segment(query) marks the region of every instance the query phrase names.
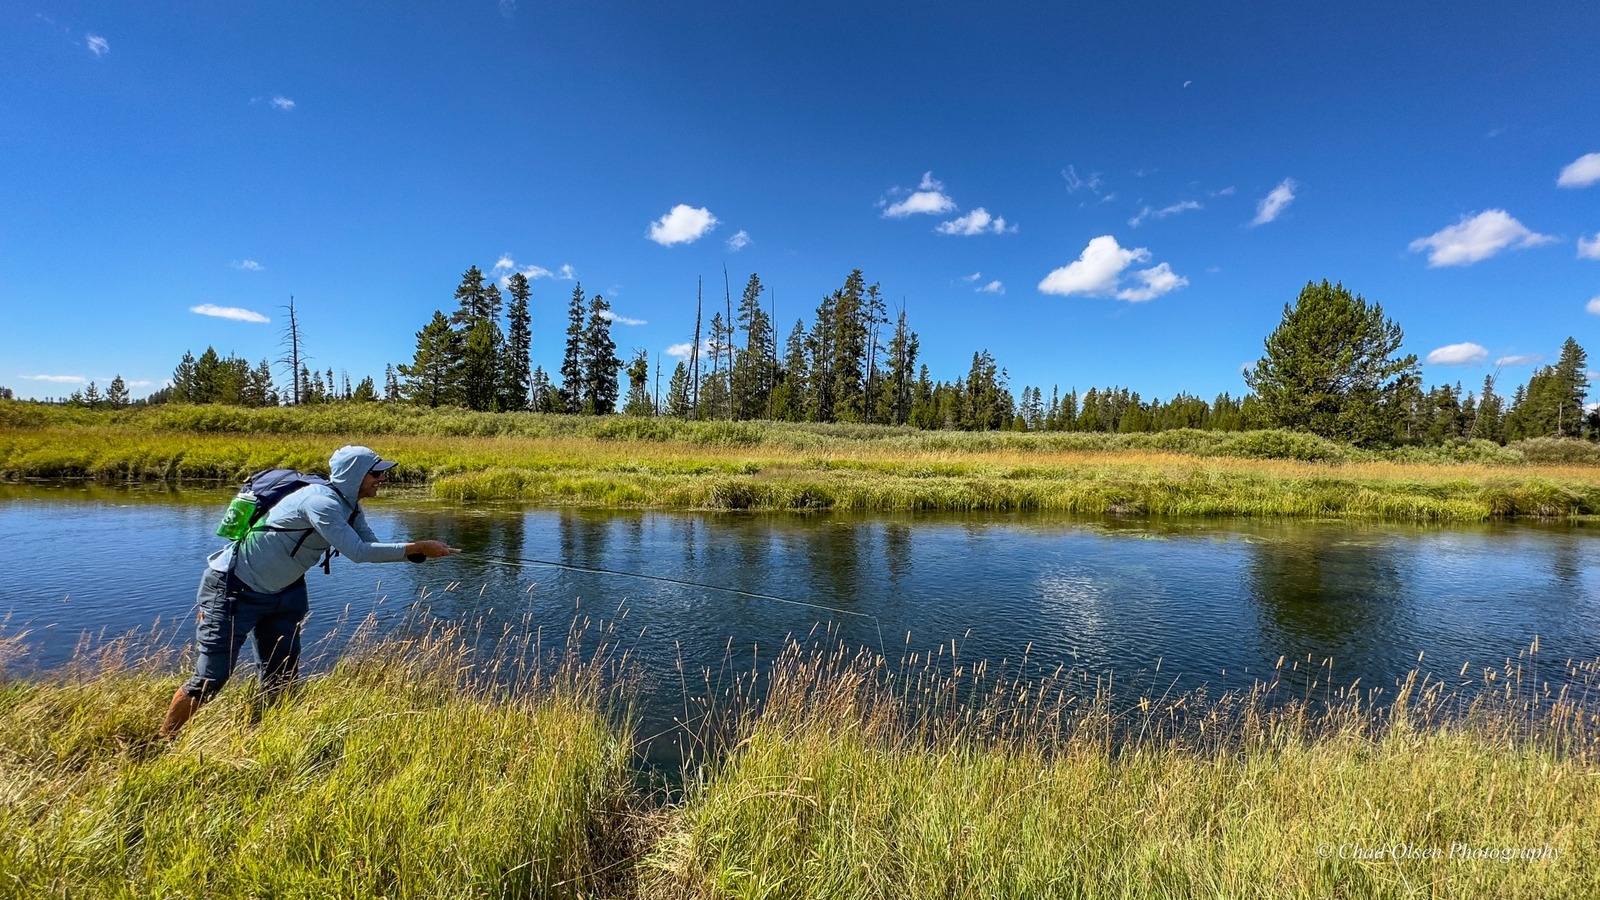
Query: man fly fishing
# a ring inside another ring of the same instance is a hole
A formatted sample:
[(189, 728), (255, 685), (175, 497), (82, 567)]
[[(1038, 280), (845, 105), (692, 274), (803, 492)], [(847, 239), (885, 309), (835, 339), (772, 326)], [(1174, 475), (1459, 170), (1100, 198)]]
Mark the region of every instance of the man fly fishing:
[(382, 459), (368, 447), (350, 445), (332, 453), (328, 480), (279, 469), (254, 476), (247, 487), (260, 489), (257, 494), (242, 493), (235, 503), (249, 511), (225, 521), (223, 528), (236, 540), (210, 556), (198, 590), (197, 659), (194, 675), (174, 693), (159, 733), (173, 738), (191, 716), (223, 687), (233, 670), (247, 635), (254, 632), (264, 694), (270, 698), (294, 680), (298, 670), (301, 626), (309, 610), (305, 573), (320, 562), (325, 568), (335, 553), (359, 563), (436, 559), (460, 552), (440, 540), (380, 543), (367, 522), (359, 501), (375, 497), (395, 462)]

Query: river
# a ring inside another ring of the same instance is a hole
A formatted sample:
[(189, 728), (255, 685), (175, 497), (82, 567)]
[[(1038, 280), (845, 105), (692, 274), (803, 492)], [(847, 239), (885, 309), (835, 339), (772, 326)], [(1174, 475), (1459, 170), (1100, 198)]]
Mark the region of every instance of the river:
[[(1600, 659), (1600, 529), (1564, 524), (1490, 524), (1452, 527), (1322, 521), (1090, 519), (1038, 514), (966, 515), (731, 514), (465, 507), (400, 494), (367, 501), (369, 520), (381, 536), (443, 538), (466, 553), (421, 565), (356, 565), (341, 559), (308, 575), (314, 611), (306, 630), (309, 643), (348, 633), (350, 623), (371, 616), (382, 629), (441, 619), (487, 635), (540, 632), (543, 645), (558, 647), (576, 620), (627, 653), (644, 686), (641, 714), (648, 726), (684, 708), (678, 665), (690, 672), (767, 657), (787, 639), (827, 629), (849, 645), (881, 649), (891, 658), (941, 647), (967, 661), (1026, 662), (1031, 672), (1133, 673), (1182, 689), (1238, 690), (1272, 674), (1283, 657), (1290, 679), (1389, 686), (1416, 667), (1455, 682), (1517, 659), (1537, 668), (1536, 679), (1561, 683), (1567, 662)], [(68, 661), (81, 639), (153, 632), (173, 647), (189, 638), (203, 555), (221, 542), (212, 534), (229, 491), (47, 484), (0, 486), (0, 619), (0, 636), (27, 633), (11, 671), (36, 672)], [(535, 565), (529, 560), (656, 576), (746, 592)]]

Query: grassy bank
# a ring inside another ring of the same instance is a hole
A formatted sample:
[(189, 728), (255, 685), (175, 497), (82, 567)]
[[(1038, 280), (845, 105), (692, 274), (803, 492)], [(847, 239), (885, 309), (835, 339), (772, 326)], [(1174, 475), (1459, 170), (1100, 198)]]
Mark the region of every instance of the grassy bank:
[(627, 845), (614, 818), (626, 811), (629, 751), (625, 730), (607, 722), (589, 673), (575, 671), (515, 696), (498, 695), (462, 680), (465, 652), (449, 640), (372, 644), (272, 709), (260, 710), (248, 690), (229, 689), (169, 748), (155, 740), (152, 727), (178, 682), (168, 666), (98, 665), (45, 682), (0, 684), (0, 867), (0, 897), (582, 897), (611, 891), (616, 851)]
[(278, 465), (318, 470), (333, 444), (359, 439), (401, 462), (400, 478), (425, 485), (439, 498), (464, 502), (504, 500), (596, 506), (780, 510), (1051, 510), (1088, 514), (1307, 516), (1467, 522), (1514, 516), (1573, 517), (1600, 514), (1600, 447), (1581, 442), (1527, 441), (1507, 448), (1481, 442), (1434, 448), (1363, 451), (1302, 434), (1274, 431), (1234, 433), (1186, 431), (1131, 435), (922, 432), (877, 426), (831, 426), (444, 412), (372, 404), (329, 408), (248, 410), (219, 407), (167, 407), (112, 413), (0, 404), (0, 478), (88, 478), (103, 481), (235, 481), (251, 471)]
[[(83, 666), (46, 681), (0, 683), (0, 896), (827, 898), (1022, 897), (1590, 897), (1600, 890), (1600, 751), (1593, 708), (1543, 693), (1509, 666), (1471, 697), (1412, 680), (1386, 695), (1349, 690), (1315, 699), (1278, 697), (1276, 688), (1212, 699), (1155, 695), (1119, 704), (1104, 683), (1066, 676), (1029, 683), (927, 657), (898, 661), (792, 648), (760, 686), (737, 694), (697, 737), (707, 752), (676, 795), (644, 789), (628, 775), (628, 732), (607, 718), (595, 671), (580, 665), (511, 693), (478, 684), (484, 665), (449, 640), (371, 644), (254, 721), (248, 686), (232, 687), (170, 747), (151, 742), (151, 731), (178, 676), (158, 665)], [(1594, 685), (1593, 664), (1572, 673)]]

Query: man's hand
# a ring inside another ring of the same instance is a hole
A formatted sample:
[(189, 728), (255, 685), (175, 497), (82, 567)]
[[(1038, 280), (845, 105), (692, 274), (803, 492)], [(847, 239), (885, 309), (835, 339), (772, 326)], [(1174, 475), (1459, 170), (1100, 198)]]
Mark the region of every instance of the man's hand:
[(420, 562), (425, 559), (445, 557), (461, 552), (459, 549), (451, 547), (443, 542), (435, 540), (413, 541), (407, 544), (405, 549), (407, 558), (415, 562)]

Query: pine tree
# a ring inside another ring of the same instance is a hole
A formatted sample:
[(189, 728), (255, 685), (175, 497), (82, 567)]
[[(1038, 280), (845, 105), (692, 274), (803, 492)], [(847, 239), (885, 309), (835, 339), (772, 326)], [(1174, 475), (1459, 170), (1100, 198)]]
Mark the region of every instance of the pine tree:
[(406, 399), (413, 403), (435, 407), (455, 404), (460, 400), (462, 359), (463, 349), (460, 334), (452, 328), (442, 312), (436, 310), (432, 320), (417, 335), (417, 344), (412, 364), (399, 366), (400, 374), (406, 377), (402, 391)]
[(610, 334), (609, 303), (598, 293), (591, 299), (588, 322), (583, 335), (582, 358), (584, 375), (582, 404), (585, 412), (597, 415), (609, 415), (615, 411), (619, 392), (618, 373), (622, 364), (615, 354), (616, 345)]
[(97, 409), (103, 399), (95, 381), (91, 380), (81, 395), (81, 400), (84, 405), (91, 409)]
[(745, 345), (738, 353), (734, 367), (733, 390), (736, 418), (749, 419), (765, 417), (770, 407), (775, 369), (775, 338), (769, 318), (759, 302), (764, 288), (757, 274), (752, 273), (743, 292), (738, 312), (738, 325), (745, 331)]
[(583, 394), (586, 374), (583, 363), (585, 332), (585, 297), (580, 283), (575, 285), (569, 305), (569, 323), (566, 332), (565, 352), (560, 372), (562, 381), (559, 391), (561, 412), (569, 413), (582, 412)]
[(687, 418), (691, 414), (692, 406), (688, 368), (684, 361), (680, 360), (675, 367), (669, 383), (666, 405), (666, 414), (678, 418)]
[(1328, 438), (1364, 444), (1392, 441), (1407, 412), (1401, 398), (1418, 380), (1415, 355), (1397, 356), (1404, 335), (1398, 325), (1384, 317), (1381, 305), (1368, 305), (1363, 298), (1327, 281), (1307, 284), (1293, 305), (1285, 305), (1281, 324), (1265, 341), (1265, 354), (1245, 379), (1276, 426), (1307, 430)]
[(401, 391), (395, 366), (391, 363), (386, 366), (385, 375), (384, 402), (398, 402), (401, 398)]
[(462, 383), (464, 400), (468, 408), (477, 411), (492, 411), (497, 409), (498, 398), (496, 368), (502, 341), (498, 325), (492, 318), (478, 318), (466, 332), (462, 365)]
[(355, 387), (351, 398), (353, 402), (374, 402), (378, 399), (376, 387), (372, 376), (367, 376)]
[(499, 368), (501, 379), (499, 405), (501, 409), (514, 411), (529, 409), (531, 385), (531, 316), (529, 308), (530, 286), (525, 274), (517, 273), (510, 277), (508, 288), (512, 298), (508, 311), (508, 332), (505, 342), (505, 356)]
[(197, 361), (191, 352), (186, 350), (172, 377), (171, 398), (172, 402), (183, 403), (195, 403), (198, 391), (196, 365)]
[(530, 378), (530, 407), (534, 412), (547, 413), (558, 412), (562, 411), (558, 406), (560, 398), (559, 392), (553, 387), (548, 376), (540, 366), (536, 366)]
[(108, 388), (106, 395), (106, 399), (111, 409), (120, 409), (129, 406), (129, 395), (124, 381), (120, 374), (115, 375)]
[(648, 352), (644, 350), (637, 350), (626, 371), (630, 383), (624, 410), (627, 415), (636, 416), (651, 416), (654, 412), (649, 390), (649, 369)]

